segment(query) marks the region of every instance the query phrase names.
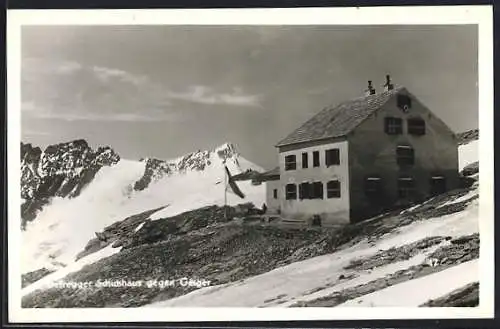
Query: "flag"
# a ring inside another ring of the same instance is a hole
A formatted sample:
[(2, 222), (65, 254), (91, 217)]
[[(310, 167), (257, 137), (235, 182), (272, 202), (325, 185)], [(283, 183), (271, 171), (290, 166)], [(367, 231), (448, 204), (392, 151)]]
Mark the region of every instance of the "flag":
[(229, 171), (229, 170), (226, 165), (225, 168), (227, 176), (228, 184), (227, 186), (226, 184), (226, 190), (227, 192), (229, 186), (230, 188), (230, 189), (233, 193), (237, 195), (241, 198), (245, 198), (245, 196), (244, 194), (239, 188), (235, 182)]

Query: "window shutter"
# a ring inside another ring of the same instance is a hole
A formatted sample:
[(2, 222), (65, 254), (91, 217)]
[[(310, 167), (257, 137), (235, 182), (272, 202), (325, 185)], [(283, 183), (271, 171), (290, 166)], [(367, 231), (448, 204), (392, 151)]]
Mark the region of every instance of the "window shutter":
[(308, 153), (302, 153), (302, 168), (304, 169), (308, 168)]

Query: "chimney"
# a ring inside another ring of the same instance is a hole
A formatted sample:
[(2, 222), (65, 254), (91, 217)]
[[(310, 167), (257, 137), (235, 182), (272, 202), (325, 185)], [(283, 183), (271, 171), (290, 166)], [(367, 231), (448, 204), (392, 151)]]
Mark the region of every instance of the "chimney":
[(373, 95), (376, 93), (376, 92), (372, 85), (372, 81), (368, 81), (368, 89), (365, 90), (365, 94), (366, 96)]
[(390, 75), (386, 75), (386, 83), (384, 85), (384, 91), (388, 91), (393, 90), (394, 86), (391, 82), (390, 77)]

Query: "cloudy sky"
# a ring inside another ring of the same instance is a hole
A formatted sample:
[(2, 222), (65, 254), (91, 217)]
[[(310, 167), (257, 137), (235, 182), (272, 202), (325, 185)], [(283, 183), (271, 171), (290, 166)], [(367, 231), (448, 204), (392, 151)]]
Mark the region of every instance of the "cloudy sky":
[(395, 85), (404, 85), (457, 132), (478, 127), (477, 52), (477, 29), (473, 26), (358, 26), (236, 27), (210, 26), (113, 26), (47, 27), (33, 26), (22, 29), (22, 140), (42, 146), (84, 137), (91, 145), (110, 145), (124, 158), (138, 159), (144, 157), (171, 158), (200, 149), (209, 149), (226, 142), (234, 142), (244, 157), (266, 168), (274, 167), (278, 159), (273, 145), (325, 106), (363, 95), (367, 80), (373, 80), (375, 87), (381, 90), (386, 74), (391, 74)]

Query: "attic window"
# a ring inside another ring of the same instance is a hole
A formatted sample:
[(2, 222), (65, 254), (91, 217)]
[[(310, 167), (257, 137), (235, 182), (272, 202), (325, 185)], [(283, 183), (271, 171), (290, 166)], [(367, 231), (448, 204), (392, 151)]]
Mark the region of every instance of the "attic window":
[(408, 133), (412, 135), (418, 135), (416, 136), (425, 135), (426, 131), (426, 125), (424, 120), (419, 118), (411, 118), (413, 119), (408, 119)]
[(385, 120), (385, 132), (390, 135), (395, 135), (402, 134), (403, 130), (402, 125), (402, 119), (400, 118), (390, 117), (386, 117)]
[(365, 191), (366, 195), (371, 197), (372, 196), (378, 195), (381, 189), (381, 178), (379, 177), (367, 177), (365, 181)]
[(341, 186), (340, 181), (336, 180), (332, 181), (329, 181), (327, 184), (327, 198), (340, 198), (341, 196)]
[(295, 170), (296, 168), (296, 156), (294, 155), (287, 155), (289, 156), (285, 156), (285, 170)]
[(339, 149), (335, 149), (326, 150), (325, 153), (325, 162), (327, 167), (334, 165), (340, 165), (340, 154)]
[(413, 165), (414, 163), (414, 149), (410, 146), (398, 146), (396, 150), (397, 162), (400, 165)]
[(414, 181), (412, 178), (408, 177), (400, 177), (398, 181), (398, 193), (400, 198), (409, 198), (413, 195), (415, 186), (414, 185)]
[(294, 184), (287, 184), (285, 187), (285, 194), (286, 200), (293, 200), (297, 199), (297, 192), (296, 185)]
[(407, 112), (410, 108), (411, 110), (411, 98), (407, 95), (406, 95), (401, 94), (397, 96), (397, 104), (398, 108), (399, 108), (405, 112)]

